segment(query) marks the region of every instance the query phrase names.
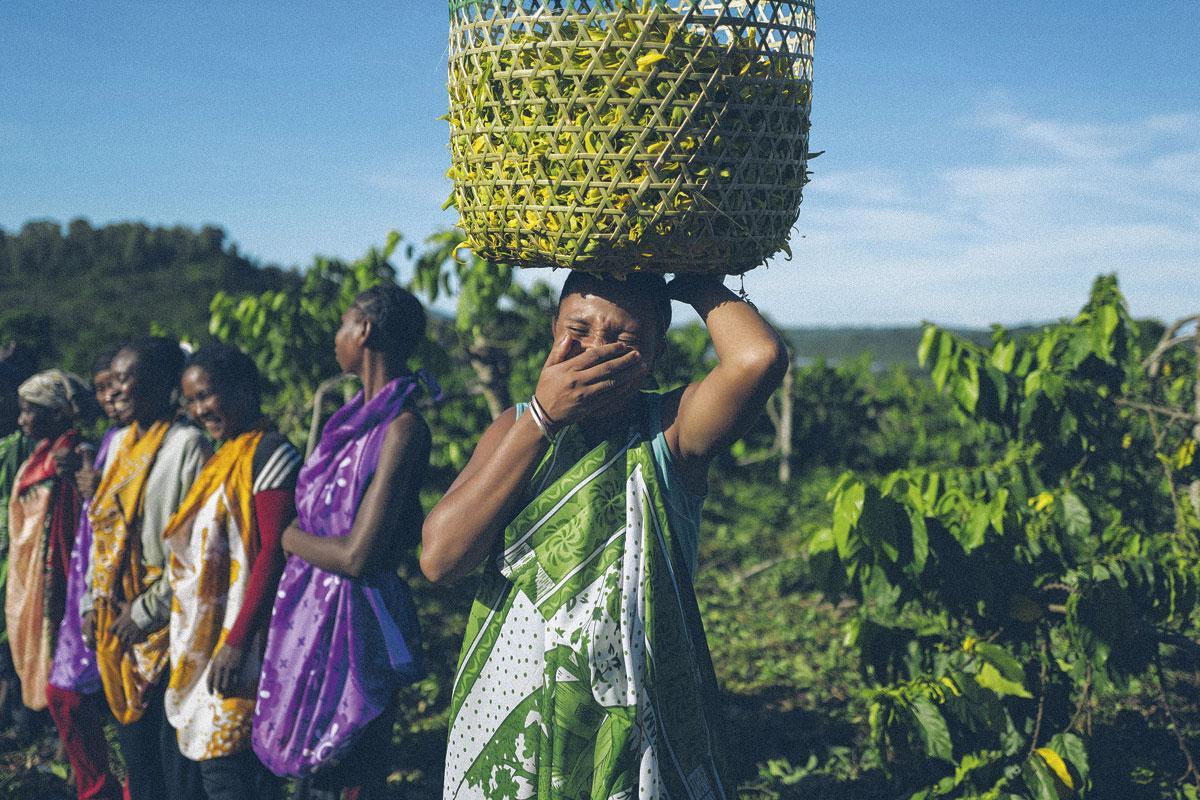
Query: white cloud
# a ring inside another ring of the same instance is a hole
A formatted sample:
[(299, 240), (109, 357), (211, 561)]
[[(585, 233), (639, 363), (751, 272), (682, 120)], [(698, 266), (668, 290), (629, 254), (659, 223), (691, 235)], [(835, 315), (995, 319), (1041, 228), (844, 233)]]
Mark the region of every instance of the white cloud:
[(996, 110), (979, 114), (978, 121), (981, 127), (993, 128), (1002, 133), (1005, 137), (1020, 143), (1038, 145), (1058, 155), (1074, 159), (1103, 159), (1115, 157), (1128, 151), (1128, 146), (1119, 126), (1071, 123), (1052, 120), (1040, 120), (1009, 111)]
[(903, 201), (908, 196), (894, 174), (882, 169), (841, 170), (828, 173), (820, 171), (821, 161), (813, 161), (816, 171), (814, 178), (804, 190), (809, 203), (817, 202), (826, 197), (864, 203), (895, 203)]
[(791, 245), (796, 259), (748, 274), (745, 286), (778, 321), (791, 325), (858, 323), (901, 324), (927, 318), (950, 324), (984, 325), (994, 321), (1013, 323), (1071, 315), (1084, 303), (1088, 286), (1097, 274), (1116, 272), (1136, 314), (1171, 318), (1200, 310), (1200, 115), (1187, 111), (1119, 121), (1043, 119), (1006, 108), (980, 112), (966, 122), (961, 134), (984, 139), (993, 155), (943, 168), (914, 166), (903, 173), (872, 165), (821, 176), (812, 183)]

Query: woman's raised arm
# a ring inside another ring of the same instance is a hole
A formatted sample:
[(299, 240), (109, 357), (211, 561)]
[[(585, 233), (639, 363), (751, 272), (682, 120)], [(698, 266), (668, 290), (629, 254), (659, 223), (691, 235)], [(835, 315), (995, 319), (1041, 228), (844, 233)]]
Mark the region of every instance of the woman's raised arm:
[(686, 387), (680, 398), (677, 411), (665, 430), (667, 441), (688, 484), (695, 489), (703, 488), (708, 466), (712, 458), (742, 435), (762, 412), (766, 402), (786, 372), (788, 352), (780, 337), (752, 305), (742, 300), (716, 279), (686, 276), (668, 284), (674, 298), (692, 305), (707, 326), (718, 360), (717, 366), (703, 379)]

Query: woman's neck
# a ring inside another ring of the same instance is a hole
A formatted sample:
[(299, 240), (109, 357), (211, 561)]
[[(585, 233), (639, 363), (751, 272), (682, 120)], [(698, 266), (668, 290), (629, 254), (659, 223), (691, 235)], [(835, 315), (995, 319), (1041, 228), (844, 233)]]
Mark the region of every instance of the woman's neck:
[(363, 355), (362, 363), (357, 374), (363, 386), (364, 401), (368, 402), (387, 384), (406, 373), (402, 366), (396, 364), (382, 354), (367, 349)]
[(132, 421), (137, 424), (140, 431), (144, 432), (158, 422), (168, 422), (172, 419), (173, 415), (169, 409), (162, 409), (156, 412), (146, 414), (140, 417), (137, 417)]
[(43, 440), (53, 443), (63, 436), (70, 428), (69, 424), (63, 426), (54, 428), (44, 433)]
[(636, 423), (640, 418), (639, 396), (635, 394), (620, 410), (600, 418), (583, 419), (579, 423), (579, 427), (586, 443), (593, 446), (604, 440), (619, 436), (625, 435), (629, 430), (631, 423)]

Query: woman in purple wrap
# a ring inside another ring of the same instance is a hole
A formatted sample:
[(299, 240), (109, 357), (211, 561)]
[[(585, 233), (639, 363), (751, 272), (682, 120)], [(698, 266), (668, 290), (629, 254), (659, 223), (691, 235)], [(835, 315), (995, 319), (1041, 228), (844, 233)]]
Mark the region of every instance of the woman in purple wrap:
[(425, 312), (414, 296), (397, 286), (377, 286), (359, 295), (344, 314), (334, 342), (338, 366), (361, 379), (363, 389), (327, 422), (318, 445), (300, 471), (296, 492), (297, 519), (284, 533), (282, 543), (288, 557), (273, 609), (253, 726), (253, 746), (263, 763), (278, 775), (310, 779), (314, 788), (347, 790), (344, 796), (365, 800), (384, 792), (397, 689), (420, 676), (419, 630), (411, 596), (396, 571), (403, 551), (419, 540), (423, 517), (418, 494), (428, 462), (432, 436), (412, 403), (420, 381), (405, 365), (425, 331)]
[[(87, 568), (91, 550), (92, 534), (88, 506), (111, 455), (113, 439), (121, 433), (120, 425), (107, 429), (92, 459), (83, 448), (71, 458), (60, 459), (60, 467), (73, 473), (82, 505), (68, 568), (65, 608), (58, 632), (46, 693), (49, 710), (57, 728), (76, 782), (76, 795), (79, 800), (117, 800), (123, 793), (121, 785), (111, 771), (103, 728), (107, 710), (94, 650), (85, 643), (81, 631), (80, 601), (85, 590)], [(93, 363), (92, 384), (97, 402), (110, 422), (118, 417), (108, 397), (112, 358), (120, 348), (112, 347), (103, 352)]]

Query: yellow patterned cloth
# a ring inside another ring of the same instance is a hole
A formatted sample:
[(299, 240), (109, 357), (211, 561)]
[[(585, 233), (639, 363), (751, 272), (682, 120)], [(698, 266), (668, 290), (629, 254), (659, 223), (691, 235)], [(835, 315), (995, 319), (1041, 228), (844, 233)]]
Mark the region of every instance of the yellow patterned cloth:
[(158, 679), (167, 662), (167, 627), (151, 632), (146, 640), (126, 649), (108, 629), (120, 614), (122, 605), (132, 602), (160, 577), (162, 569), (144, 564), (141, 557), (140, 525), (145, 503), (146, 481), (170, 426), (170, 422), (158, 421), (142, 433), (137, 423), (131, 424), (97, 490), (89, 510), (94, 535), (92, 553), (92, 592), (95, 604), (97, 661), (107, 701), (118, 723), (129, 724), (139, 719), (145, 710), (145, 693)]
[[(240, 697), (225, 697), (208, 691), (208, 678), (214, 656), (222, 646), (242, 609), (252, 565), (262, 545), (253, 508), (253, 457), (264, 432), (256, 429), (226, 442), (205, 466), (163, 533), (169, 554), (167, 572), (173, 593), (170, 618), (170, 675), (165, 698), (166, 716), (177, 732), (180, 750), (189, 760), (200, 761), (230, 755), (248, 747), (255, 700), (254, 686)], [(250, 658), (261, 658), (260, 647), (251, 646)], [(259, 664), (249, 664), (250, 670), (257, 675)]]

